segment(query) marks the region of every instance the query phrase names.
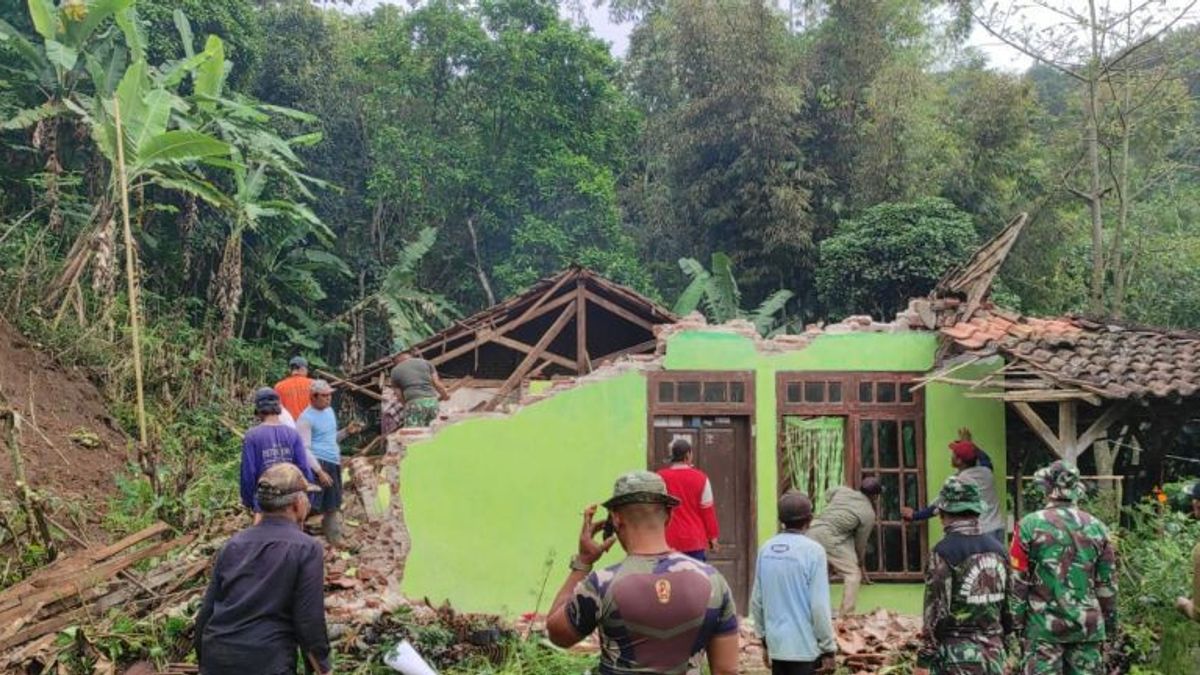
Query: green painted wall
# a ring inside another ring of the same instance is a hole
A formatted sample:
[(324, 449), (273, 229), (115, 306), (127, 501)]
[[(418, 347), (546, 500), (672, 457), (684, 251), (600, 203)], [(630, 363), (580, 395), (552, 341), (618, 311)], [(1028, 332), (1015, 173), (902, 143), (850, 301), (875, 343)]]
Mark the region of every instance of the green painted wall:
[[(583, 505), (604, 500), (617, 474), (645, 466), (647, 422), (645, 375), (631, 373), (562, 392), (507, 417), (468, 420), (442, 429), (433, 439), (413, 445), (402, 467), (402, 496), (413, 545), (402, 588), (408, 595), (440, 601), (449, 597), (459, 609), (514, 614), (547, 608), (573, 552)], [(775, 533), (776, 423), (775, 376), (778, 371), (891, 371), (926, 372), (932, 368), (937, 339), (930, 333), (855, 333), (819, 336), (806, 348), (777, 353), (760, 353), (750, 338), (714, 331), (688, 331), (671, 336), (663, 365), (669, 370), (755, 370), (756, 394), (755, 446), (759, 541)], [(990, 452), (1003, 476), (1003, 404), (963, 398), (961, 388), (932, 384), (926, 393), (927, 486), (932, 495), (950, 472), (948, 453), (940, 452), (963, 425), (971, 426), (977, 441)], [(882, 606), (912, 613), (921, 607), (921, 586), (912, 584), (878, 584), (864, 589), (860, 609)], [(971, 377), (970, 371), (958, 371), (956, 377)], [(545, 582), (540, 608), (535, 604)]]
[[(409, 597), (428, 597), (437, 604), (448, 597), (459, 610), (497, 612), (509, 615), (547, 609), (564, 577), (568, 560), (575, 551), (583, 507), (610, 494), (616, 475), (645, 466), (646, 386), (643, 374), (632, 373), (569, 390), (525, 408), (510, 417), (470, 419), (441, 429), (432, 439), (411, 446), (401, 466), (401, 496), (413, 545), (401, 587)], [(535, 606), (544, 582), (545, 589), (540, 608)]]

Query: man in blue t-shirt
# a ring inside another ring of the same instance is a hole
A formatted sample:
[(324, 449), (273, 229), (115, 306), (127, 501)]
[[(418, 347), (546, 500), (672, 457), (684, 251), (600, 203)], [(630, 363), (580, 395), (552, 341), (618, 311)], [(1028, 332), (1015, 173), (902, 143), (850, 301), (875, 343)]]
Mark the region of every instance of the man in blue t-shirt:
[(297, 430), (316, 468), (316, 478), (323, 491), (313, 499), (313, 512), (322, 514), (322, 531), (329, 544), (337, 544), (341, 535), (341, 521), (342, 485), (339, 442), (347, 436), (357, 432), (361, 428), (356, 421), (344, 429), (338, 429), (336, 414), (331, 405), (333, 389), (324, 379), (317, 379), (312, 382), (310, 403), (297, 420)]
[(758, 553), (750, 613), (764, 648), (764, 662), (773, 675), (806, 675), (833, 670), (831, 663), (821, 667), (821, 660), (831, 661), (837, 648), (833, 630), (827, 558), (824, 547), (805, 535), (813, 518), (813, 507), (809, 497), (797, 491), (788, 491), (778, 502), (778, 518), (784, 530), (767, 541)]
[(283, 423), (280, 417), (282, 406), (278, 393), (270, 387), (264, 387), (257, 390), (254, 397), (255, 414), (261, 423), (247, 431), (243, 439), (243, 449), (240, 480), (240, 492), (242, 503), (255, 513), (255, 523), (259, 522), (261, 516), (259, 507), (254, 497), (257, 481), (264, 471), (272, 465), (285, 462), (295, 464), (309, 481), (313, 479), (313, 472), (303, 442), (296, 431)]

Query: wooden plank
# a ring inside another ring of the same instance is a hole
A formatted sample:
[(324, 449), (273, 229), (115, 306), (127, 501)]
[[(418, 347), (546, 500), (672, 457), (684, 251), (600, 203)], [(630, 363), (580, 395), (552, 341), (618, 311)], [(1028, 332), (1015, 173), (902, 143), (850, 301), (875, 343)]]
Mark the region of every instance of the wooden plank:
[(1058, 408), (1059, 418), (1059, 437), (1061, 446), (1063, 450), (1063, 458), (1070, 463), (1074, 464), (1080, 452), (1078, 445), (1077, 415), (1076, 402), (1072, 400), (1060, 401)]
[(631, 323), (632, 323), (652, 332), (655, 324), (625, 309), (606, 299), (601, 297), (590, 291), (586, 291), (586, 299), (591, 302)]
[(332, 381), (335, 386), (344, 386), (356, 392), (373, 398), (379, 401), (384, 400), (381, 395), (373, 391), (360, 386), (320, 369), (314, 369), (315, 373), (320, 375), (324, 378)]
[(535, 346), (533, 351), (526, 356), (496, 394), (483, 409), (490, 411), (495, 409), (504, 396), (514, 389), (531, 369), (549, 345), (575, 316), (575, 306), (568, 306), (561, 312), (559, 316)]
[(616, 352), (602, 356), (599, 360), (600, 364), (614, 361), (624, 356), (652, 351), (657, 347), (657, 339), (652, 339)]
[(1063, 457), (1064, 453), (1060, 444), (1060, 440), (1029, 404), (1021, 401), (1009, 401), (1012, 407), (1025, 422), (1058, 457)]
[(504, 325), (519, 326), (532, 319), (539, 308), (545, 303), (570, 280), (579, 276), (578, 270), (569, 270), (561, 275), (561, 278), (556, 281), (547, 291), (540, 296), (536, 302), (514, 321)]
[(575, 325), (576, 333), (576, 372), (581, 375), (588, 373), (591, 369), (587, 346), (587, 299), (586, 290), (582, 278), (577, 282), (576, 299), (576, 321)]
[(573, 301), (574, 297), (568, 294), (544, 305), (528, 318), (523, 318), (502, 325), (494, 331), (482, 331), (476, 335), (475, 339), (433, 359), (430, 359), (430, 363), (437, 366), (470, 351), (490, 341), (495, 336), (502, 336), (529, 321), (539, 317)]
[[(491, 341), (495, 343), (515, 350), (527, 354), (533, 351), (534, 346), (503, 336), (492, 336)], [(550, 351), (546, 350), (542, 355), (546, 360), (577, 372), (575, 362), (565, 357)]]
[(1093, 422), (1078, 440), (1076, 444), (1076, 456), (1080, 456), (1098, 440), (1107, 434), (1108, 429), (1128, 411), (1131, 406), (1128, 402), (1121, 402), (1110, 407), (1097, 419)]
[(983, 393), (969, 392), (962, 395), (966, 398), (987, 399), (997, 399), (1009, 402), (1060, 402), (1068, 400), (1080, 400), (1096, 406), (1100, 405), (1102, 401), (1099, 396), (1091, 393), (1077, 390), (1022, 390), (1018, 391), (986, 392)]

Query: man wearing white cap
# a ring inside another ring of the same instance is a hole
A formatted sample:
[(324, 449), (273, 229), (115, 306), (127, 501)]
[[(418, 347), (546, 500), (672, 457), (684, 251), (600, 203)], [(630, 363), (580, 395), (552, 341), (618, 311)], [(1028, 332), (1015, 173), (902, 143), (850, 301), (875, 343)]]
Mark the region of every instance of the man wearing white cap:
[(322, 514), (322, 531), (329, 544), (337, 544), (341, 536), (341, 518), (342, 486), (339, 442), (349, 435), (357, 432), (360, 427), (356, 422), (339, 430), (335, 411), (331, 405), (333, 389), (324, 379), (317, 379), (312, 382), (310, 403), (297, 420), (297, 429), (313, 462), (317, 479), (323, 489), (321, 493), (313, 499), (313, 512)]

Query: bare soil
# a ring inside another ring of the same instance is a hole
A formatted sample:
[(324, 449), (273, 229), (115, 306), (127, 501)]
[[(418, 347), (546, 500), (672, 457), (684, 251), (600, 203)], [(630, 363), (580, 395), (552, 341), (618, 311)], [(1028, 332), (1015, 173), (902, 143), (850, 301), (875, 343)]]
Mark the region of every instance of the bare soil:
[[(96, 523), (107, 501), (117, 490), (115, 478), (125, 464), (128, 439), (118, 429), (107, 409), (103, 395), (80, 371), (65, 370), (5, 321), (0, 320), (0, 406), (13, 408), (20, 414), (23, 423), (19, 438), (27, 478), (34, 488), (65, 504), (80, 507), (87, 522)], [(4, 494), (13, 481), (14, 466), (8, 453), (0, 453), (0, 495)]]

